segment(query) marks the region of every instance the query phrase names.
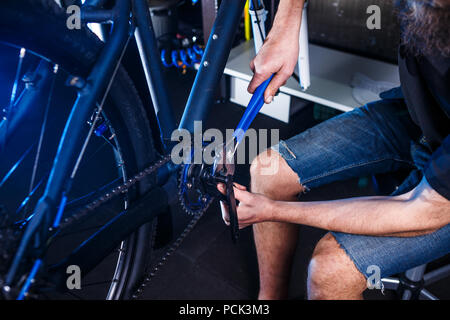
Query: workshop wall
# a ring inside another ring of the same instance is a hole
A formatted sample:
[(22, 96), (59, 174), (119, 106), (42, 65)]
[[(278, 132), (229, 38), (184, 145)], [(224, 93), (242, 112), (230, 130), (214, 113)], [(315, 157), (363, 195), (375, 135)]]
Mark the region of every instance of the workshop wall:
[[(388, 0), (315, 0), (310, 2), (309, 7), (309, 27), (310, 41), (314, 43), (330, 46), (339, 49), (353, 52), (368, 56), (393, 62), (397, 62), (397, 49), (400, 37), (400, 31), (395, 4), (396, 1)], [(381, 30), (368, 30), (366, 23), (370, 15), (366, 13), (367, 9), (371, 5), (378, 5), (381, 10)]]

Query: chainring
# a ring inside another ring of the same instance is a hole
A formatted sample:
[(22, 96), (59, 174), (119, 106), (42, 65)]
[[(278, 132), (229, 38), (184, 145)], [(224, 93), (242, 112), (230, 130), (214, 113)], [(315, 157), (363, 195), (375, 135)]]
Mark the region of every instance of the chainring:
[(185, 164), (181, 166), (178, 177), (179, 182), (178, 195), (180, 203), (184, 211), (190, 215), (197, 215), (205, 212), (214, 200), (214, 196), (208, 193), (201, 179), (201, 172), (206, 169), (205, 165)]

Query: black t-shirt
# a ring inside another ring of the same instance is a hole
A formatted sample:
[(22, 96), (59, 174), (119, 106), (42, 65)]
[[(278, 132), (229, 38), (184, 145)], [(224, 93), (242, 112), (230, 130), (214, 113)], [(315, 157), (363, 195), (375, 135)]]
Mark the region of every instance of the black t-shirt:
[(443, 196), (450, 200), (450, 58), (439, 56), (429, 57), (415, 56), (405, 50), (405, 47), (400, 46), (399, 53), (399, 67), (402, 92), (411, 116), (413, 120), (421, 129), (426, 142), (431, 148), (433, 152), (430, 160), (424, 172), (426, 178), (431, 187)]

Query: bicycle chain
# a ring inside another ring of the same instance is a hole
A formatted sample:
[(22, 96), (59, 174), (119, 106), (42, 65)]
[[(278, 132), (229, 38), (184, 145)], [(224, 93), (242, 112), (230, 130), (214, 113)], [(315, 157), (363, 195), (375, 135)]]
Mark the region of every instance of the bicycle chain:
[(60, 224), (59, 228), (62, 229), (66, 228), (72, 224), (79, 220), (102, 205), (111, 200), (117, 196), (125, 193), (134, 185), (163, 166), (168, 163), (171, 159), (169, 154), (168, 156), (164, 157), (135, 175), (124, 183), (114, 188), (91, 202), (82, 209), (78, 211), (74, 214), (69, 217), (65, 218)]
[(144, 278), (140, 285), (138, 285), (136, 291), (132, 294), (131, 300), (137, 300), (143, 292), (145, 288), (148, 284), (155, 276), (158, 271), (163, 267), (170, 257), (170, 256), (174, 254), (184, 240), (196, 225), (203, 215), (208, 208), (209, 204), (202, 212), (198, 213), (194, 216), (190, 222), (180, 235), (169, 248), (162, 256), (157, 263), (155, 263), (153, 268), (151, 268), (149, 272), (145, 274)]
[[(59, 228), (62, 229), (66, 228), (107, 202), (119, 195), (127, 192), (131, 187), (169, 162), (171, 159), (170, 155), (169, 155), (159, 160), (154, 164), (148, 167), (132, 177), (125, 182), (99, 197), (71, 216), (64, 219), (60, 224)], [(166, 263), (169, 258), (178, 248), (187, 236), (194, 228), (213, 201), (213, 198), (209, 198), (203, 209), (194, 213), (188, 209), (180, 197), (181, 206), (184, 211), (193, 216), (190, 222), (179, 236), (165, 252), (157, 263), (153, 264), (154, 266), (149, 272), (145, 274), (142, 282), (137, 287), (131, 298), (133, 300), (138, 299), (150, 281), (156, 274), (161, 267)]]
[[(193, 217), (189, 223), (178, 237), (173, 243), (165, 252), (161, 257), (157, 263), (154, 263), (152, 268), (150, 268), (150, 271), (146, 273), (143, 280), (140, 285), (137, 286), (137, 288), (131, 298), (133, 300), (137, 300), (143, 292), (145, 288), (148, 284), (155, 276), (158, 271), (163, 267), (170, 257), (172, 255), (173, 255), (187, 236), (194, 228), (203, 215), (207, 210), (215, 198), (212, 197), (208, 198), (201, 210), (193, 210), (189, 208), (184, 201), (182, 194), (179, 189), (178, 197), (181, 207), (187, 214)], [(179, 177), (178, 184), (180, 186), (182, 182), (180, 173)], [(180, 171), (183, 172), (183, 166)]]

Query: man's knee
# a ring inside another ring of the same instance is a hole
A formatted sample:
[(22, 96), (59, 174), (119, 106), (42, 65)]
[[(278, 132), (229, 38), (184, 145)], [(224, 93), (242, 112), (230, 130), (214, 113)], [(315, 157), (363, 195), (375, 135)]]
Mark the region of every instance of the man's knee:
[(296, 195), (302, 191), (302, 187), (299, 183), (298, 176), (288, 165), (281, 155), (275, 151), (268, 149), (257, 156), (253, 161), (250, 168), (252, 187), (252, 191), (255, 192), (264, 194), (278, 198), (278, 196), (290, 198)]
[(331, 233), (329, 233), (320, 240), (315, 249), (308, 270), (308, 299), (349, 299), (349, 297), (357, 297), (366, 289), (366, 282), (365, 278), (357, 269), (354, 264), (345, 252), (339, 245)]

